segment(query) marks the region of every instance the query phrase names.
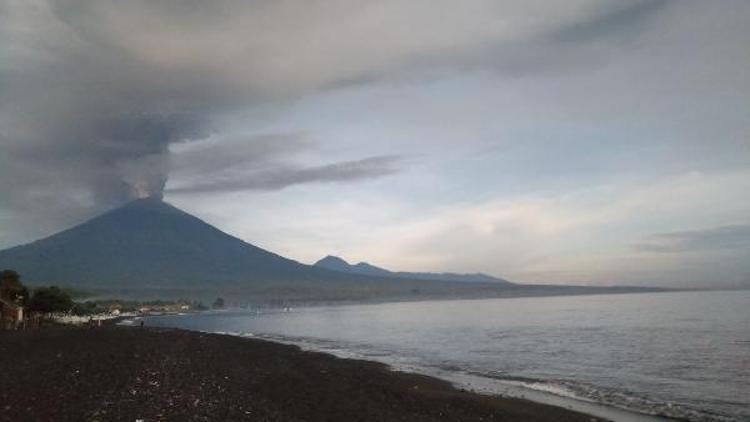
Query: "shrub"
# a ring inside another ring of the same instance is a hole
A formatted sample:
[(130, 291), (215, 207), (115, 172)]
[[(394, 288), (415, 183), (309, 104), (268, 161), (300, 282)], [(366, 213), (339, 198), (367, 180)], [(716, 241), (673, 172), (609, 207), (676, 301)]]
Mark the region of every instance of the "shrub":
[(51, 286), (49, 287), (40, 287), (35, 289), (32, 297), (29, 303), (29, 310), (34, 312), (45, 313), (65, 312), (70, 310), (73, 308), (74, 304), (70, 296), (65, 292), (56, 286)]

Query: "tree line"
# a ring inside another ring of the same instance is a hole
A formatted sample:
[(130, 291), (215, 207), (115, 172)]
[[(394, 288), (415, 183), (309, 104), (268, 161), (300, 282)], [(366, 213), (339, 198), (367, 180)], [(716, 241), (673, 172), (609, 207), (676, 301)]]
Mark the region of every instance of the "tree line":
[(31, 312), (46, 313), (66, 312), (71, 310), (74, 306), (74, 302), (70, 295), (64, 290), (56, 286), (43, 286), (37, 287), (30, 291), (29, 288), (21, 283), (21, 278), (18, 272), (10, 269), (7, 269), (0, 272), (0, 298), (23, 307)]
[[(108, 310), (108, 306), (103, 309), (102, 305), (106, 305), (110, 302), (120, 304), (123, 310), (135, 310), (142, 305), (161, 305), (173, 303), (159, 300), (144, 302), (113, 301), (115, 300), (97, 302), (93, 301), (79, 302), (74, 301), (70, 292), (57, 286), (40, 286), (31, 290), (21, 283), (21, 275), (13, 269), (7, 269), (0, 272), (0, 298), (11, 303), (22, 306), (29, 312), (45, 314), (50, 313), (71, 312), (75, 315), (88, 315)], [(217, 309), (225, 308), (225, 300), (219, 296), (210, 307)], [(206, 310), (210, 308), (200, 302), (193, 301), (190, 305), (193, 310)]]

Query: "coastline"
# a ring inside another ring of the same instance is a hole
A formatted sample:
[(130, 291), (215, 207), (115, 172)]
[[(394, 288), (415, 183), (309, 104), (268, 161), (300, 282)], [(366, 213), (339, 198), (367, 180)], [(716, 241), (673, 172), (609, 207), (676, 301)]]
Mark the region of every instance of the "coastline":
[[(348, 359), (360, 359), (383, 363), (397, 371), (421, 374), (447, 380), (459, 388), (486, 394), (516, 397), (566, 408), (612, 421), (745, 421), (746, 407), (742, 408), (742, 380), (734, 378), (726, 369), (740, 370), (746, 343), (734, 341), (745, 337), (740, 310), (748, 297), (720, 292), (703, 293), (677, 292), (669, 295), (654, 295), (643, 300), (631, 295), (612, 295), (592, 298), (587, 301), (559, 298), (536, 300), (437, 301), (418, 305), (402, 304), (316, 307), (254, 313), (223, 311), (204, 316), (161, 316), (147, 319), (146, 325), (176, 328), (267, 340)], [(729, 342), (727, 348), (703, 350), (705, 328), (718, 324), (725, 328), (708, 337), (716, 343)], [(735, 310), (725, 317), (705, 312), (716, 308), (719, 303)], [(675, 360), (690, 364), (690, 373), (670, 372)], [(713, 355), (724, 358), (713, 367), (704, 365)], [(560, 330), (558, 321), (572, 321), (576, 324), (562, 324), (568, 329)], [(646, 332), (639, 329), (644, 323), (653, 328)], [(698, 377), (714, 383), (693, 383)], [(467, 334), (462, 328), (470, 326), (475, 331)], [(532, 323), (540, 329), (530, 330), (527, 326)], [(685, 303), (692, 303), (689, 308), (678, 307)], [(539, 316), (531, 320), (522, 315)], [(622, 310), (615, 316), (611, 309)], [(605, 317), (591, 319), (591, 314)]]
[(603, 420), (591, 415), (523, 399), (478, 394), (457, 388), (446, 381), (428, 376), (394, 371), (381, 363), (340, 358), (270, 341), (171, 329), (108, 326), (94, 329), (56, 327), (42, 330), (0, 333), (0, 352), (4, 357), (0, 362), (0, 420), (97, 420), (102, 421), (167, 420), (344, 421), (461, 421), (465, 420), (528, 421), (582, 421)]
[(352, 355), (348, 353), (344, 354), (325, 348), (317, 348), (309, 343), (301, 343), (278, 336), (258, 336), (232, 332), (204, 332), (208, 334), (214, 334), (245, 338), (259, 339), (279, 344), (295, 346), (304, 351), (328, 354), (340, 359), (351, 360), (360, 360), (379, 363), (385, 365), (393, 372), (421, 375), (449, 382), (453, 387), (457, 389), (487, 396), (519, 399), (566, 409), (585, 414), (597, 418), (614, 422), (657, 422), (680, 421), (684, 419), (660, 415), (653, 415), (598, 402), (588, 400), (578, 397), (568, 396), (544, 390), (530, 388), (526, 383), (534, 380), (526, 380), (491, 377), (484, 374), (468, 372), (461, 372), (431, 368), (398, 365), (385, 361), (376, 360), (369, 356)]

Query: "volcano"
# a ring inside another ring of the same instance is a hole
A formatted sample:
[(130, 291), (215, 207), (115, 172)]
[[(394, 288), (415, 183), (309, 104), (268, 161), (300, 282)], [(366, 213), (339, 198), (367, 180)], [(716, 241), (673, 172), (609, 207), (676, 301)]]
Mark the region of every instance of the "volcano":
[(13, 268), (21, 273), (26, 281), (37, 283), (57, 283), (94, 286), (171, 285), (193, 285), (197, 283), (227, 283), (279, 279), (308, 279), (327, 275), (307, 266), (264, 250), (225, 233), (195, 217), (159, 199), (152, 197), (133, 201), (75, 227), (28, 244), (0, 251), (0, 268)]
[(0, 251), (0, 268), (10, 268), (19, 272), (25, 282), (35, 285), (50, 284), (118, 292), (129, 291), (230, 292), (236, 299), (320, 301), (416, 300), (442, 298), (469, 298), (614, 292), (612, 288), (561, 286), (522, 285), (505, 282), (460, 282), (440, 280), (426, 280), (402, 274), (398, 277), (384, 273), (365, 274), (303, 264), (265, 250), (232, 236), (165, 202), (159, 198), (152, 197), (133, 201), (72, 228), (34, 242)]
[(321, 300), (364, 299), (375, 297), (396, 297), (437, 290), (444, 291), (437, 296), (453, 295), (455, 286), (451, 283), (427, 283), (417, 280), (397, 280), (393, 278), (349, 273), (303, 264), (260, 248), (228, 234), (156, 197), (135, 200), (72, 228), (34, 242), (0, 251), (0, 268), (13, 268), (21, 274), (25, 282), (33, 284), (48, 284), (108, 290), (144, 290), (167, 289), (186, 291), (208, 290), (231, 291), (243, 296)]

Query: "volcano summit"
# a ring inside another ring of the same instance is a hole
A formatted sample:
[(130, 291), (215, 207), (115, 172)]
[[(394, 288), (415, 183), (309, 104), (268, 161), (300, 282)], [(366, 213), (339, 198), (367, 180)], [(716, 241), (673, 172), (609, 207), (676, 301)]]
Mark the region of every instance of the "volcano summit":
[(435, 298), (483, 298), (488, 297), (613, 292), (613, 288), (527, 285), (491, 282), (464, 283), (437, 279), (431, 280), (415, 277), (355, 273), (300, 263), (265, 250), (234, 237), (171, 205), (156, 196), (133, 201), (72, 228), (34, 242), (0, 251), (0, 268), (12, 268), (21, 273), (25, 281), (34, 284), (54, 284), (91, 289), (143, 292), (179, 291), (190, 296), (192, 292), (206, 295), (221, 292), (259, 300), (310, 300), (317, 301), (362, 300), (409, 300)]

